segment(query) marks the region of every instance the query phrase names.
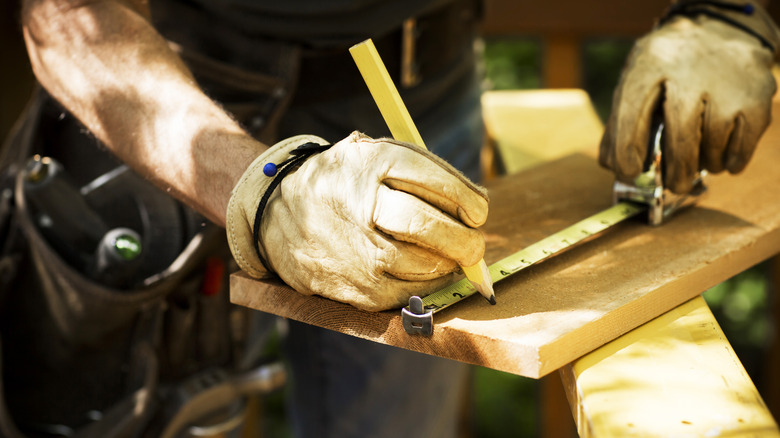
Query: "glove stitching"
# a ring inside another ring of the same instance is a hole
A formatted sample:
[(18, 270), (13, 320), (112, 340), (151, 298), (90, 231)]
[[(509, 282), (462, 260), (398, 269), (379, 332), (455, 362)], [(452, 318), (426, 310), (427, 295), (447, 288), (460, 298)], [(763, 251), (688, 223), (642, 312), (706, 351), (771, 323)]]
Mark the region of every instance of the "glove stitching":
[(251, 225), (253, 219), (249, 212), (254, 212), (256, 203), (247, 199), (245, 192), (251, 192), (255, 193), (259, 190), (266, 190), (268, 183), (268, 178), (264, 175), (262, 163), (285, 160), (294, 154), (290, 152), (305, 142), (328, 143), (319, 137), (308, 135), (301, 135), (281, 141), (259, 156), (253, 161), (236, 184), (232, 191), (227, 210), (225, 227), (227, 232), (230, 249), (240, 268), (255, 278), (261, 278), (270, 273), (251, 253), (249, 247), (243, 247), (241, 242), (248, 242), (252, 238)]
[(683, 16), (688, 18), (692, 18), (699, 15), (703, 15), (723, 22), (739, 29), (757, 38), (763, 47), (769, 49), (772, 53), (776, 53), (776, 48), (763, 35), (751, 28), (727, 16), (708, 9), (698, 8), (695, 6), (710, 6), (733, 11), (746, 15), (752, 15), (754, 11), (753, 5), (747, 3), (743, 5), (739, 5), (709, 0), (702, 0), (683, 3), (678, 3), (672, 6), (663, 17), (659, 19), (658, 26), (660, 27), (672, 18), (676, 16)]
[(312, 142), (306, 142), (290, 152), (292, 157), (276, 165), (277, 170), (275, 174), (269, 175), (274, 177), (262, 197), (258, 205), (253, 226), (253, 242), (257, 257), (265, 268), (270, 271), (267, 261), (262, 255), (259, 246), (260, 228), (264, 211), (268, 201), (271, 195), (276, 188), (289, 173), (296, 168), (311, 156), (328, 149), (333, 145), (329, 144), (320, 144)]
[[(262, 272), (253, 268), (246, 257), (242, 254), (237, 238), (236, 223), (234, 215), (229, 214), (228, 227), (232, 230), (229, 234), (231, 238), (232, 244), (231, 246), (234, 252), (234, 256), (239, 264), (244, 269), (251, 270), (250, 274), (256, 277), (260, 276)], [(253, 169), (244, 175), (236, 186), (237, 187), (241, 186), (246, 181), (253, 177), (257, 170)], [(233, 204), (236, 198), (231, 198), (230, 203)], [(230, 213), (233, 209), (229, 206), (228, 211)]]
[(485, 188), (475, 183), (469, 179), (460, 171), (455, 168), (445, 160), (429, 150), (414, 144), (401, 142), (395, 140), (393, 139), (384, 138), (380, 139), (371, 139), (377, 143), (389, 143), (398, 146), (407, 148), (419, 153), (435, 163), (441, 168), (457, 178), (487, 201), (489, 199), (487, 191)]

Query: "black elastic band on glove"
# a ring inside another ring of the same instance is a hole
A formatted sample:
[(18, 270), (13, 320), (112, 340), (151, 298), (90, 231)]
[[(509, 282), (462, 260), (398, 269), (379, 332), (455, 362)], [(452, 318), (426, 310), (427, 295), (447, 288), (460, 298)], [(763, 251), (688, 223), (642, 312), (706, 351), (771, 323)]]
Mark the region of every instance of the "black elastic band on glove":
[(692, 0), (694, 1), (680, 2), (673, 5), (669, 8), (664, 16), (658, 22), (659, 27), (675, 16), (684, 16), (688, 18), (692, 18), (698, 15), (703, 15), (724, 22), (741, 30), (757, 38), (763, 46), (767, 48), (774, 53), (776, 49), (765, 37), (751, 28), (727, 16), (711, 10), (697, 7), (698, 6), (710, 6), (747, 15), (751, 15), (755, 12), (755, 8), (751, 3), (737, 4), (713, 0)]
[(260, 251), (259, 247), (259, 243), (261, 220), (264, 210), (271, 195), (275, 189), (282, 181), (282, 179), (306, 160), (313, 155), (326, 150), (333, 146), (329, 144), (323, 145), (312, 142), (307, 142), (290, 151), (291, 157), (280, 164), (267, 163), (275, 165), (275, 172), (270, 175), (274, 178), (263, 195), (258, 206), (253, 226), (253, 241), (256, 254), (266, 270), (271, 271)]

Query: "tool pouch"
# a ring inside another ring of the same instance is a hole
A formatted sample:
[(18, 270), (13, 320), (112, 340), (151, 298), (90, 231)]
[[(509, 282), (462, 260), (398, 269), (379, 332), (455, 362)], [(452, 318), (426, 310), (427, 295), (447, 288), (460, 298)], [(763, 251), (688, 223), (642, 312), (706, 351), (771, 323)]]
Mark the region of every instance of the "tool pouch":
[[(109, 437), (102, 425), (84, 415), (96, 409), (104, 412), (138, 412), (138, 406), (127, 402), (139, 388), (173, 387), (201, 369), (216, 366), (231, 370), (250, 369), (262, 353), (259, 338), (268, 335), (269, 319), (229, 304), (227, 296), (227, 273), (236, 270), (225, 241), (224, 230), (209, 223), (131, 172), (124, 177), (131, 188), (119, 187), (135, 202), (156, 206), (148, 211), (164, 210), (180, 222), (180, 231), (156, 223), (148, 227), (151, 242), (160, 242), (155, 253), (177, 248), (158, 261), (161, 268), (135, 288), (119, 289), (100, 284), (75, 267), (46, 240), (23, 187), (23, 164), (34, 154), (50, 155), (63, 163), (80, 187), (122, 165), (107, 150), (45, 92), (39, 88), (0, 152), (0, 332), (2, 339), (2, 384), (0, 388), (0, 433), (4, 424), (18, 422), (27, 433), (53, 434), (67, 425), (78, 431), (101, 430), (92, 435)], [(217, 28), (195, 13), (190, 21), (184, 20), (189, 2), (180, 2), (181, 11), (170, 5), (163, 10), (155, 10), (153, 16), (207, 94), (219, 101), (253, 136), (270, 143), (275, 140), (275, 126), (289, 103), (299, 58), (298, 48), (270, 41), (267, 47), (248, 46), (229, 29)], [(222, 294), (210, 297), (202, 292), (210, 260), (222, 260), (227, 266), (220, 281)], [(166, 409), (160, 409), (149, 425), (135, 424), (150, 431), (164, 428)], [(187, 27), (213, 28), (208, 42), (199, 40)], [(166, 405), (164, 388), (154, 400)]]
[[(166, 419), (157, 417), (148, 427), (133, 403), (122, 402), (152, 381), (160, 380), (160, 386), (171, 388), (191, 374), (206, 367), (225, 367), (229, 370), (253, 367), (262, 351), (256, 346), (267, 333), (250, 333), (252, 327), (264, 324), (255, 313), (229, 304), (227, 294), (227, 274), (235, 269), (221, 228), (209, 223), (130, 171), (124, 172), (110, 192), (129, 198), (123, 204), (144, 204), (145, 246), (154, 246), (157, 270), (150, 272), (138, 287), (120, 289), (101, 284), (78, 269), (53, 247), (41, 230), (40, 218), (33, 213), (24, 185), (24, 164), (35, 152), (58, 159), (81, 187), (121, 165), (43, 90), (38, 90), (2, 150), (0, 169), (0, 325), (2, 344), (3, 391), (11, 414), (0, 412), (0, 420), (12, 418), (27, 432), (45, 434), (67, 425), (89, 430), (101, 423), (85, 417), (85, 413), (124, 406), (125, 412), (138, 428), (163, 428)], [(227, 269), (217, 269), (218, 295), (209, 295), (203, 292), (210, 263), (217, 259)], [(105, 210), (112, 210), (114, 200), (101, 200)], [(146, 322), (156, 314), (158, 322)], [(97, 436), (105, 436), (105, 428)]]
[[(155, 353), (164, 323), (161, 312), (173, 296), (196, 296), (201, 283), (202, 269), (206, 257), (222, 254), (229, 259), (222, 229), (203, 221), (195, 223), (194, 215), (178, 205), (172, 208), (181, 227), (175, 252), (160, 260), (164, 265), (139, 286), (131, 289), (117, 289), (101, 284), (73, 267), (46, 239), (37, 218), (32, 215), (24, 187), (24, 161), (34, 152), (74, 155), (65, 163), (75, 169), (74, 163), (83, 160), (81, 167), (97, 173), (116, 165), (78, 125), (43, 90), (37, 90), (24, 115), (3, 146), (1, 173), (0, 261), (1, 273), (0, 327), (3, 343), (3, 387), (12, 414), (28, 432), (46, 432), (56, 425), (82, 425), (91, 423), (84, 413), (110, 407), (149, 380), (151, 372), (156, 377), (170, 372), (149, 369), (158, 359)], [(143, 196), (157, 199), (165, 194), (152, 195), (152, 185), (138, 178), (133, 184)], [(146, 226), (150, 239), (155, 240), (170, 229)], [(159, 315), (156, 322), (140, 323), (153, 318), (148, 315)], [(90, 180), (91, 175), (75, 175)], [(133, 403), (126, 410), (133, 413)], [(137, 197), (133, 202), (145, 202)]]
[[(130, 323), (138, 314), (139, 310), (158, 300), (174, 289), (190, 273), (203, 263), (209, 251), (214, 251), (219, 244), (217, 227), (206, 225), (179, 232), (178, 240), (186, 240), (186, 244), (175, 242), (186, 249), (174, 250), (162, 268), (142, 285), (131, 290), (120, 290), (100, 284), (74, 268), (56, 252), (41, 233), (41, 225), (34, 223), (23, 182), (25, 174), (19, 170), (23, 165), (20, 160), (8, 167), (15, 170), (13, 177), (13, 233), (25, 242), (23, 246), (28, 253), (28, 261), (34, 275), (17, 276), (17, 281), (24, 283), (34, 281), (37, 285), (21, 286), (25, 289), (40, 289), (43, 293), (47, 309), (58, 329), (59, 336), (72, 344), (88, 346), (100, 343), (104, 336)], [(73, 120), (61, 113), (60, 122), (62, 129), (49, 123), (48, 119), (60, 111), (55, 103), (40, 89), (33, 100), (33, 104), (19, 129), (12, 135), (5, 149), (11, 151), (19, 158), (44, 150), (61, 149), (71, 152), (81, 147), (97, 150), (95, 145), (73, 145), (94, 140), (81, 133), (77, 137), (69, 138), (77, 128)], [(196, 219), (186, 219), (192, 212), (182, 212), (165, 222), (181, 221), (183, 229)], [(152, 191), (159, 191), (147, 182), (139, 183), (140, 178), (134, 182), (134, 188), (146, 190), (142, 195), (149, 198)], [(62, 142), (55, 145), (44, 144), (55, 138)], [(108, 167), (97, 160), (92, 160), (96, 167)], [(148, 227), (154, 232), (155, 223)], [(172, 225), (163, 230), (169, 232)]]

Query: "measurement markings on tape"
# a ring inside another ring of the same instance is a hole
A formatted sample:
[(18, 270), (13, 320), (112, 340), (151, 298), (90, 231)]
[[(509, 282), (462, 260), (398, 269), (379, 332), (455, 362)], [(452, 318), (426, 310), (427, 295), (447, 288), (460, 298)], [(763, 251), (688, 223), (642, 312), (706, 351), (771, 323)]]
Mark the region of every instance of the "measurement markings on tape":
[[(528, 267), (536, 264), (554, 255), (561, 253), (623, 221), (647, 210), (647, 206), (628, 202), (620, 202), (607, 209), (574, 224), (519, 251), (489, 266), (489, 270), (493, 283), (498, 282)], [(421, 299), (416, 297), (419, 301), (415, 304), (411, 302), (409, 307), (403, 309), (404, 324), (411, 324), (417, 329), (428, 323), (423, 319), (474, 294), (477, 289), (465, 278)]]
[[(613, 185), (613, 206), (537, 242), (495, 263), (488, 268), (493, 283), (498, 282), (524, 269), (562, 252), (608, 229), (614, 225), (643, 212), (647, 213), (648, 223), (653, 226), (660, 225), (666, 217), (694, 201), (707, 190), (703, 180), (707, 172), (701, 169), (694, 178), (694, 188), (688, 194), (678, 195), (664, 192), (662, 166), (663, 119), (660, 109), (653, 115), (653, 128), (649, 137), (645, 170), (631, 184), (616, 180)], [(402, 324), (407, 333), (429, 336), (433, 335), (433, 314), (458, 302), (476, 292), (475, 287), (466, 279), (464, 279), (423, 298), (412, 296), (409, 301), (409, 306), (402, 308)]]

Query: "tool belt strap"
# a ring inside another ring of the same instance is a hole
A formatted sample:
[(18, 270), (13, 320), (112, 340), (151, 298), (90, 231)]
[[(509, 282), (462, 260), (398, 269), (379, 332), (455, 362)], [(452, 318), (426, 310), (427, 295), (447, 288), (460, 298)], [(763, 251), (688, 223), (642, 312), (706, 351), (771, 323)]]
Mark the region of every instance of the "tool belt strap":
[[(405, 20), (401, 27), (385, 35), (371, 37), (393, 80), (401, 89), (413, 87), (424, 80), (434, 77), (457, 61), (465, 53), (472, 51), (473, 40), (481, 13), (481, 0), (456, 0), (451, 3), (424, 15)], [(347, 47), (322, 50), (303, 50), (298, 85), (293, 102), (299, 104), (347, 97), (359, 94), (369, 94)]]
[(672, 18), (680, 15), (692, 18), (698, 16), (704, 16), (724, 22), (740, 29), (756, 37), (762, 45), (772, 51), (776, 60), (780, 58), (780, 30), (765, 9), (754, 0), (680, 0), (671, 6), (659, 21), (657, 26), (660, 27)]

